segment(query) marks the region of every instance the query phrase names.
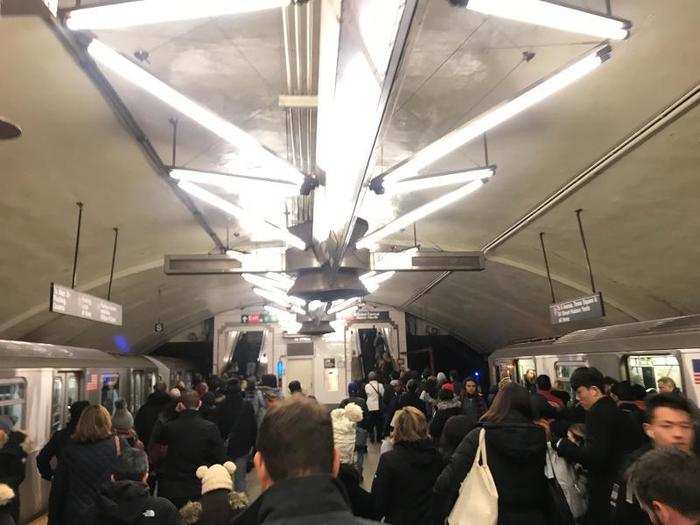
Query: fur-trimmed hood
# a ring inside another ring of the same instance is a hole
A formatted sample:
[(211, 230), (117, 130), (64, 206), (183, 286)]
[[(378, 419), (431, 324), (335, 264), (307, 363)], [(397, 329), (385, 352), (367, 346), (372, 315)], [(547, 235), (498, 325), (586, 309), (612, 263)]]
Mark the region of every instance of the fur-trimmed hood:
[(13, 430), (8, 434), (2, 434), (0, 437), (0, 453), (18, 453), (15, 451), (21, 451), (26, 456), (33, 450), (33, 442), (23, 430)]
[[(199, 523), (201, 517), (203, 512), (203, 503), (207, 505), (207, 500), (204, 496), (201, 501), (189, 502), (179, 510), (184, 525), (189, 525)], [(247, 507), (249, 503), (247, 495), (242, 492), (231, 491), (229, 494), (228, 501), (230, 509), (234, 515), (240, 512)]]
[(7, 504), (15, 497), (15, 493), (12, 488), (8, 485), (0, 482), (0, 507)]

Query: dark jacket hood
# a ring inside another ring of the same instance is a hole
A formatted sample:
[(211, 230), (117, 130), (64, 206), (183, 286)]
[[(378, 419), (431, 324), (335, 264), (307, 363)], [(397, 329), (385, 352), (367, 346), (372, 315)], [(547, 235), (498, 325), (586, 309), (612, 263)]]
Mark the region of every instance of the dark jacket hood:
[(142, 516), (143, 510), (149, 498), (148, 486), (140, 482), (128, 481), (118, 481), (108, 485), (99, 493), (97, 501), (97, 506), (101, 515), (110, 519), (117, 523), (129, 524), (134, 523)]
[(435, 463), (439, 458), (439, 453), (430, 439), (417, 442), (400, 442), (395, 444), (393, 449), (400, 457), (401, 461), (417, 468), (426, 468)]
[(146, 403), (152, 405), (166, 405), (171, 399), (169, 395), (165, 392), (155, 391), (149, 395), (147, 399)]
[(544, 455), (546, 448), (546, 438), (544, 430), (536, 425), (520, 414), (514, 413), (507, 415), (505, 419), (499, 422), (486, 422), (482, 424), (486, 431), (486, 440), (489, 447), (493, 447), (502, 455), (517, 464), (529, 463), (535, 457)]

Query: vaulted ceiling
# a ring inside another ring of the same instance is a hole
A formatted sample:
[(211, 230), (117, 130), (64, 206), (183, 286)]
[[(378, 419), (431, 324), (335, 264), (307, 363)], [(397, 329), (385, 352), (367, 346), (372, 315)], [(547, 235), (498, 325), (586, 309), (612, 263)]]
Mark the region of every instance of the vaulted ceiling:
[[(700, 312), (700, 246), (695, 240), (700, 229), (698, 170), (700, 163), (700, 114), (697, 109), (700, 4), (695, 1), (616, 0), (614, 14), (634, 22), (631, 38), (613, 44), (612, 58), (593, 73), (488, 134), (489, 160), (498, 165), (497, 175), (476, 194), (416, 224), (416, 237), (421, 246), (449, 250), (488, 249), (485, 272), (398, 274), (369, 299), (406, 310), (446, 328), (486, 353), (515, 339), (549, 336), (584, 327)], [(234, 276), (164, 276), (161, 266), (164, 253), (208, 253), (217, 247), (191, 209), (145, 155), (141, 146), (80, 64), (59, 29), (37, 16), (0, 17), (0, 48), (13, 51), (0, 54), (0, 113), (22, 127), (22, 138), (0, 143), (4, 190), (0, 195), (0, 337), (113, 349), (117, 335), (135, 352), (149, 351), (172, 334), (224, 310), (261, 303), (247, 283)], [(396, 104), (378, 148), (378, 171), (402, 160), (461, 123), (504, 100), (597, 44), (591, 38), (484, 16), (451, 6), (446, 0), (430, 0), (411, 30), (411, 44)], [(282, 12), (274, 10), (260, 13), (97, 32), (99, 38), (126, 55), (147, 51), (144, 67), (169, 84), (246, 130), (283, 158), (288, 156), (287, 117), (277, 98), (287, 93)], [(78, 200), (85, 203), (77, 288), (98, 295), (106, 294), (114, 226), (121, 229), (112, 299), (124, 305), (124, 326), (119, 329), (47, 312), (49, 282), (70, 283)], [(550, 325), (548, 307), (551, 300), (538, 235), (544, 231), (557, 300), (591, 292), (575, 212), (582, 213), (596, 285), (605, 295), (607, 317), (557, 328)], [(170, 163), (173, 111), (112, 74), (104, 74), (162, 159)], [(237, 167), (233, 148), (182, 116), (178, 128), (177, 165), (230, 172)], [(583, 184), (539, 212), (537, 207), (660, 112), (694, 89), (686, 111)], [(425, 191), (388, 201), (368, 197), (361, 212), (373, 228), (439, 194)], [(247, 231), (209, 206), (195, 204), (204, 221), (226, 243), (228, 224), (231, 245), (248, 241)], [(485, 162), (482, 142), (463, 147), (430, 168), (437, 171), (476, 166)], [(235, 197), (270, 211), (280, 210), (280, 202), (251, 192)], [(389, 240), (399, 245), (414, 244), (412, 227)], [(570, 1), (574, 5), (604, 12), (604, 0)], [(154, 320), (162, 320), (167, 330), (153, 334)], [(317, 21), (319, 0), (311, 0)]]

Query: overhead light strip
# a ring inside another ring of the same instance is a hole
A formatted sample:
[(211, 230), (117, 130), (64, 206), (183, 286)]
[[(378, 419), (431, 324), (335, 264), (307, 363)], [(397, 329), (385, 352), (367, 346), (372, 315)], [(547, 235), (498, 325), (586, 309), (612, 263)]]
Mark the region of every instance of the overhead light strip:
[(114, 29), (167, 22), (191, 20), (228, 15), (241, 14), (284, 7), (293, 2), (289, 0), (139, 0), (99, 6), (76, 9), (71, 11), (65, 25), (72, 30), (91, 30)]
[(610, 56), (611, 48), (607, 45), (587, 54), (582, 58), (529, 87), (516, 97), (489, 110), (440, 138), (416, 153), (407, 161), (384, 175), (384, 184), (390, 184), (417, 176), (419, 171), (509, 119), (517, 115), (573, 83), (596, 69)]
[(329, 309), (327, 313), (330, 315), (339, 313), (348, 309), (359, 305), (361, 298), (351, 298), (337, 304)]
[(380, 240), (448, 206), (454, 203), (479, 189), (483, 184), (482, 180), (477, 180), (427, 203), (396, 219), (391, 222), (359, 240), (356, 246), (359, 248), (371, 248)]
[(492, 166), (487, 168), (481, 168), (442, 175), (421, 178), (385, 184), (385, 194), (393, 196), (402, 194), (411, 193), (422, 190), (438, 188), (450, 185), (464, 184), (478, 180), (488, 179), (494, 175), (496, 167)]
[(249, 175), (227, 174), (206, 171), (177, 168), (170, 170), (170, 176), (176, 180), (182, 180), (195, 183), (215, 186), (230, 191), (234, 191), (241, 188), (242, 184), (257, 184), (261, 186), (265, 183), (275, 187), (289, 190), (290, 195), (298, 192), (299, 186), (288, 181), (270, 179), (257, 176), (253, 174)]
[(296, 297), (288, 296), (281, 292), (275, 292), (271, 290), (255, 287), (254, 286), (253, 292), (257, 295), (286, 308), (290, 307), (292, 311), (302, 314), (306, 313), (302, 306), (306, 303), (301, 299)]
[(180, 181), (178, 185), (182, 190), (195, 197), (239, 220), (249, 221), (254, 222), (257, 226), (278, 238), (285, 241), (289, 245), (302, 250), (306, 248), (304, 241), (294, 235), (287, 230), (272, 224), (260, 217), (247, 210), (236, 205), (192, 183), (185, 181)]
[(258, 162), (271, 169), (271, 178), (285, 180), (300, 186), (304, 181), (304, 176), (292, 166), (266, 149), (251, 135), (175, 90), (148, 72), (97, 39), (93, 39), (87, 48), (87, 52), (95, 61), (144, 90), (234, 146), (242, 157), (252, 162)]
[(621, 40), (628, 37), (631, 25), (629, 21), (614, 18), (555, 3), (542, 0), (468, 0), (466, 8), (484, 14), (531, 24), (543, 26), (565, 31), (589, 35), (603, 39)]
[(244, 273), (240, 275), (242, 275), (243, 279), (252, 284), (259, 287), (273, 291), (281, 291), (285, 293), (289, 290), (289, 287), (286, 287), (277, 281), (253, 274)]

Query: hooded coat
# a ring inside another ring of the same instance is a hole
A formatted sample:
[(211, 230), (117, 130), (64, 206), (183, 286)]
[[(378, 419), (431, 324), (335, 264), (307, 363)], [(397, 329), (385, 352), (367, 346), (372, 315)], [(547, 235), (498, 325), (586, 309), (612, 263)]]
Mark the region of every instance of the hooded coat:
[(125, 480), (111, 483), (105, 486), (98, 495), (94, 509), (93, 525), (179, 525), (181, 521), (176, 508), (171, 502), (164, 498), (150, 496), (148, 485), (138, 482)]
[[(548, 501), (548, 487), (544, 473), (546, 450), (546, 437), (543, 429), (535, 425), (524, 416), (513, 410), (501, 422), (486, 422), (482, 424), (486, 431), (485, 438), (488, 464), (498, 492), (498, 525), (509, 524), (537, 525), (546, 523), (546, 512)], [(455, 451), (448, 464), (438, 478), (434, 488), (438, 505), (437, 517), (440, 523), (448, 516), (457, 498), (461, 484), (471, 469), (478, 447), (480, 428), (478, 427), (469, 433)]]
[(377, 516), (385, 518), (387, 523), (402, 525), (425, 524), (431, 522), (433, 515), (433, 499), (432, 488), (443, 467), (444, 463), (441, 456), (430, 440), (415, 442), (400, 442), (395, 444), (392, 450), (381, 455), (372, 486), (372, 495), (374, 499)]
[(437, 406), (437, 410), (430, 424), (430, 432), (435, 444), (439, 444), (446, 422), (453, 416), (462, 414), (461, 402), (457, 399), (453, 399), (448, 401), (440, 401)]
[(3, 507), (3, 512), (11, 515), (16, 522), (19, 522), (19, 510), (20, 506), (19, 493), (19, 487), (25, 478), (26, 472), (26, 460), (28, 452), (31, 450), (31, 445), (27, 435), (20, 431), (12, 430), (9, 434), (5, 442), (0, 449), (0, 483), (8, 485), (15, 492), (15, 497)]
[(138, 411), (134, 419), (134, 427), (141, 441), (148, 447), (150, 439), (157, 420), (162, 411), (167, 407), (171, 399), (167, 393), (159, 391), (155, 391), (150, 394), (145, 403)]

